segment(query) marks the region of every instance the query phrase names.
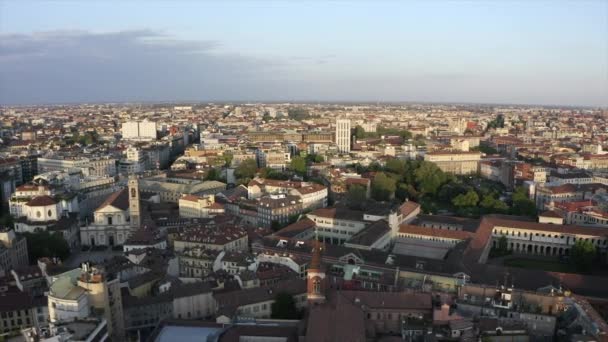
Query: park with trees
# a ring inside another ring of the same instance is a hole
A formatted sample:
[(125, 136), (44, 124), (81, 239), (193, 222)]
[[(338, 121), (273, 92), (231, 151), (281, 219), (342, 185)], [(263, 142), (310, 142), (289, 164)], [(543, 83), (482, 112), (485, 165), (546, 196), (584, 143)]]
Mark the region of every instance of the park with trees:
[(459, 216), (476, 218), (486, 214), (494, 213), (520, 215), (534, 217), (537, 212), (535, 203), (527, 197), (525, 189), (517, 187), (511, 199), (500, 197), (506, 190), (502, 184), (484, 179), (474, 175), (458, 176), (445, 173), (433, 163), (419, 160), (404, 160), (394, 158), (386, 160), (384, 167), (377, 163), (372, 163), (368, 166), (354, 165), (358, 172), (373, 174), (371, 185), (372, 198), (377, 201), (387, 201), (395, 199), (401, 201), (406, 199), (413, 200), (421, 204), (422, 211), (426, 213), (452, 213)]

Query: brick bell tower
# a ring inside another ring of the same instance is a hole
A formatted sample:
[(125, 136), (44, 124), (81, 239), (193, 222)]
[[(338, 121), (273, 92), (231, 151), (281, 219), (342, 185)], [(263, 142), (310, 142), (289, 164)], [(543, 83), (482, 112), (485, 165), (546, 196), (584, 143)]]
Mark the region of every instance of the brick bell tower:
[(324, 303), (326, 298), (325, 293), (327, 281), (325, 272), (322, 266), (322, 260), (321, 255), (323, 248), (321, 243), (315, 239), (313, 245), (312, 258), (308, 268), (307, 279), (307, 299), (310, 304), (317, 304)]

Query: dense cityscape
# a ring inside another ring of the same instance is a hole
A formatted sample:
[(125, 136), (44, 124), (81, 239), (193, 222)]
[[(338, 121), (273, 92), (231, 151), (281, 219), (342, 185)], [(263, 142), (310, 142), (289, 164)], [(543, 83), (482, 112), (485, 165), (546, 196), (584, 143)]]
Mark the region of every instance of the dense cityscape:
[(0, 342), (608, 342), (608, 0), (402, 0), (153, 0), (0, 0)]
[(0, 340), (13, 341), (604, 341), (608, 340), (608, 109), (592, 108), (506, 105), (383, 103), (186, 103), (5, 106), (0, 109), (0, 194), (2, 198), (0, 242)]

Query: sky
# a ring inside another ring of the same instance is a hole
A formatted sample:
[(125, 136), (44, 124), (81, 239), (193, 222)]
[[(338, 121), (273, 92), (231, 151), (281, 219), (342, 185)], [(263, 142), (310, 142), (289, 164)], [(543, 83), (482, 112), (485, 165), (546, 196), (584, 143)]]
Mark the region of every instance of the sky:
[(0, 0), (0, 104), (16, 104), (166, 101), (381, 101), (488, 103), (608, 106), (608, 0), (458, 1), (266, 1), (122, 0), (50, 1)]

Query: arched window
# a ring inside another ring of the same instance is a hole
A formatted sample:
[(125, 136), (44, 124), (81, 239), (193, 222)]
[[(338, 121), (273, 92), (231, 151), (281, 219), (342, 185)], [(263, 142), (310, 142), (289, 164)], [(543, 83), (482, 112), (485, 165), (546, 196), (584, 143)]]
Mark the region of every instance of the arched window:
[(315, 279), (313, 282), (313, 293), (316, 294), (320, 294), (321, 292), (321, 283), (319, 279)]
[(137, 196), (136, 191), (135, 187), (134, 189), (133, 187), (131, 190), (131, 197), (134, 198)]

